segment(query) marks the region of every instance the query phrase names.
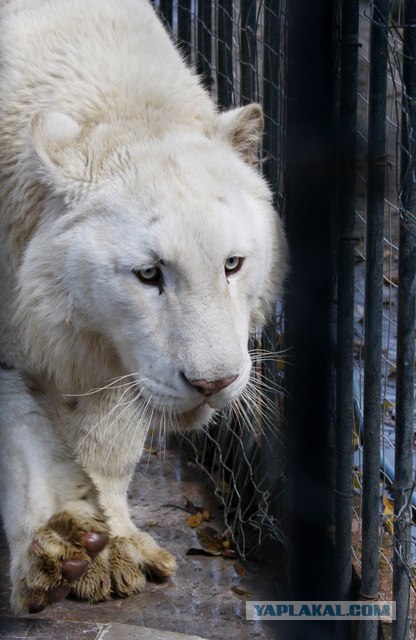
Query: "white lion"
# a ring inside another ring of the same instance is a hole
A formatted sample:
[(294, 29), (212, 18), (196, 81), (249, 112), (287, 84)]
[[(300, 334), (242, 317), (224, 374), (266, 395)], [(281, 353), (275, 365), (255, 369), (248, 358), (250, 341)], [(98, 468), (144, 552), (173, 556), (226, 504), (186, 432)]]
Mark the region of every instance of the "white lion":
[(178, 53), (147, 0), (4, 0), (0, 1), (0, 189), (1, 457), (0, 492), (4, 525), (11, 551), (12, 607), (17, 612), (37, 611), (71, 592), (92, 602), (141, 590), (146, 572), (164, 577), (175, 573), (175, 559), (149, 536), (137, 530), (129, 516), (126, 491), (149, 426), (191, 429), (207, 423), (217, 410), (237, 399), (249, 380), (251, 365), (247, 344), (250, 331), (262, 325), (278, 293), (284, 273), (285, 243), (279, 220), (272, 207), (269, 189), (251, 161), (262, 132), (262, 112), (257, 104), (220, 114)]

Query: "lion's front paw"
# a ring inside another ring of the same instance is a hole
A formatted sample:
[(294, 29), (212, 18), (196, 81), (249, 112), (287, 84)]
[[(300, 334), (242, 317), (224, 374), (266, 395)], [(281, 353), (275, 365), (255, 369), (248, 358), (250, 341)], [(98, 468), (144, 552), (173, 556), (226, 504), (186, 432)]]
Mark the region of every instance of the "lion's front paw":
[(70, 593), (81, 599), (96, 602), (109, 599), (111, 595), (128, 596), (141, 591), (146, 581), (146, 575), (164, 578), (172, 576), (176, 569), (176, 561), (170, 553), (160, 548), (148, 534), (138, 531), (127, 537), (110, 537), (105, 522), (97, 516), (85, 518), (62, 512), (53, 516), (44, 527), (38, 529), (26, 554), (13, 567), (14, 585), (12, 596), (12, 607), (18, 613), (35, 613), (44, 609), (47, 605), (65, 598)]
[(110, 558), (112, 589), (114, 593), (120, 596), (126, 596), (140, 591), (144, 585), (146, 576), (164, 578), (171, 577), (176, 572), (176, 560), (169, 552), (159, 547), (150, 535), (139, 531), (130, 537), (116, 537), (111, 540), (108, 550)]
[[(90, 571), (98, 561), (99, 555), (109, 542), (108, 528), (99, 517), (84, 519), (76, 517), (66, 512), (62, 512), (54, 515), (45, 526), (38, 529), (27, 552), (13, 563), (12, 570), (13, 578), (12, 607), (18, 613), (37, 613), (48, 605), (65, 597), (72, 591), (77, 591), (77, 587), (81, 582), (88, 581), (91, 573), (96, 574), (96, 570)], [(110, 590), (110, 581), (98, 585), (94, 581), (94, 591), (100, 590), (100, 595), (96, 599), (108, 597)]]

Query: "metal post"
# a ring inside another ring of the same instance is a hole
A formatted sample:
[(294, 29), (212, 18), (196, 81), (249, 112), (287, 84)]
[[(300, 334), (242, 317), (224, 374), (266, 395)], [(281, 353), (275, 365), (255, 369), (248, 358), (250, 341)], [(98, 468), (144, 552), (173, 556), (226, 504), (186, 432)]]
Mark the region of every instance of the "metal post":
[[(263, 166), (263, 173), (272, 189), (274, 205), (278, 207), (278, 154), (279, 100), (279, 59), (280, 37), (280, 0), (265, 0), (264, 5), (264, 61), (263, 84), (263, 108), (265, 123), (262, 154), (266, 161)], [(263, 348), (271, 350), (276, 350), (276, 320), (274, 317), (263, 332)], [(273, 380), (277, 380), (277, 363), (273, 361), (265, 361), (264, 366), (266, 378)], [(271, 394), (272, 402), (276, 403), (276, 398)], [(271, 459), (267, 461), (272, 465)], [(274, 457), (276, 452), (271, 452)]]
[(232, 50), (233, 44), (232, 40), (233, 30), (233, 0), (218, 0), (217, 13), (217, 72), (218, 104), (222, 107), (228, 107), (232, 105), (234, 96), (233, 87), (233, 69)]
[(252, 0), (241, 0), (240, 7), (241, 34), (240, 37), (240, 73), (241, 77), (240, 98), (242, 106), (254, 100), (256, 95), (255, 75), (256, 65), (256, 3)]
[[(354, 416), (353, 405), (353, 366), (354, 306), (354, 261), (355, 195), (357, 96), (358, 54), (358, 32), (359, 0), (343, 0), (342, 5), (340, 116), (339, 169), (340, 192), (339, 203), (338, 244), (337, 318), (336, 460), (336, 568), (339, 600), (351, 600), (352, 565), (351, 550), (352, 497), (352, 483), (353, 451), (352, 445)], [(337, 625), (337, 640), (350, 640), (350, 623), (340, 621)]]
[[(280, 38), (280, 0), (265, 0), (264, 5), (264, 61), (263, 84), (263, 108), (265, 124), (262, 155), (266, 160), (263, 166), (263, 173), (272, 189), (274, 205), (278, 207), (278, 183), (279, 101), (279, 60)], [(265, 330), (263, 336), (263, 344), (265, 349), (276, 349), (276, 321), (274, 317)], [(277, 377), (277, 363), (273, 361), (264, 362), (266, 377), (275, 381)]]
[(173, 10), (173, 5), (172, 0), (160, 0), (159, 9), (165, 20), (171, 29), (172, 26)]
[(269, 183), (272, 187), (275, 205), (277, 204), (278, 155), (279, 107), (279, 59), (280, 37), (280, 0), (265, 0), (264, 5), (264, 57), (263, 92), (263, 105), (265, 121), (265, 131), (263, 149), (263, 154), (267, 159), (264, 168), (264, 173)]
[(393, 568), (393, 598), (396, 602), (396, 619), (393, 623), (393, 631), (392, 636), (394, 640), (407, 640), (409, 636), (409, 604), (410, 586), (409, 575), (412, 511), (413, 473), (412, 467), (414, 404), (414, 380), (416, 309), (416, 186), (415, 180), (416, 162), (416, 8), (414, 0), (405, 0), (405, 20), (403, 48), (403, 100), (401, 177), (399, 279), (396, 409), (395, 469), (394, 492), (395, 514)]
[[(334, 123), (333, 104), (334, 92), (333, 1), (329, 0), (293, 0), (289, 3), (288, 28), (287, 169), (286, 188), (286, 221), (291, 259), (291, 270), (287, 287), (285, 337), (290, 353), (290, 365), (287, 369), (288, 399), (289, 480), (291, 489), (289, 500), (292, 600), (334, 599), (333, 583), (334, 569), (329, 532), (332, 516), (333, 489), (330, 470), (329, 445), (333, 414), (332, 377), (333, 358), (331, 324), (334, 266), (333, 221), (334, 147)], [(285, 637), (300, 639), (334, 637), (334, 627), (329, 623), (321, 624), (317, 620), (300, 624), (288, 623)]]
[[(368, 128), (368, 181), (367, 204), (366, 247), (365, 317), (364, 398), (363, 462), (362, 573), (361, 596), (366, 599), (378, 599), (379, 525), (380, 441), (381, 403), (382, 314), (383, 306), (383, 243), (384, 221), (384, 190), (386, 159), (386, 91), (387, 65), (387, 30), (389, 14), (389, 0), (374, 0), (371, 28), (369, 119)], [(360, 626), (361, 639), (366, 640), (376, 640), (378, 629), (377, 621), (363, 621)]]
[(211, 90), (212, 81), (211, 74), (211, 68), (212, 52), (211, 47), (212, 25), (212, 3), (206, 0), (198, 0), (197, 5), (197, 72), (201, 77), (203, 85), (209, 90)]
[(191, 24), (192, 26), (191, 5), (191, 0), (180, 0), (178, 7), (178, 38), (181, 49), (188, 61), (192, 60), (191, 59), (192, 47)]

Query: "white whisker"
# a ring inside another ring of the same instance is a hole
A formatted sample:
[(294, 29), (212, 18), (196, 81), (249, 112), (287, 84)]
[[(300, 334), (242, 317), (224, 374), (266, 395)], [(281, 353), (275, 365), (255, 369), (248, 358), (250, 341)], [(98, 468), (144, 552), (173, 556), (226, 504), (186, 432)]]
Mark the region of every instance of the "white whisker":
[[(84, 397), (92, 395), (111, 389), (116, 389), (121, 388), (130, 384), (137, 384), (143, 382), (148, 378), (137, 378), (138, 374), (134, 373), (130, 373), (116, 378), (110, 381), (105, 385), (101, 387), (94, 388), (84, 393), (66, 393), (62, 394), (62, 397)], [(132, 377), (136, 376), (133, 382), (129, 382), (121, 384), (117, 384), (124, 380)]]

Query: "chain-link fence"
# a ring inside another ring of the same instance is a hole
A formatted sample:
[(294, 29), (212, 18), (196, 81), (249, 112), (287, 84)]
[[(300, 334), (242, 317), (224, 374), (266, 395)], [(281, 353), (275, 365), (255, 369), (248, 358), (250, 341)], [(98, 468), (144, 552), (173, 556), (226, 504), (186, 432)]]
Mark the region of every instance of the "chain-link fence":
[[(303, 301), (306, 318), (299, 324), (290, 291), (283, 316), (277, 308), (277, 320), (253, 346), (259, 393), (253, 408), (224, 420), (220, 429), (212, 429), (193, 446), (224, 507), (225, 523), (242, 555), (253, 550), (268, 534), (298, 552), (292, 534), (301, 525), (316, 533), (335, 524), (336, 585), (331, 589), (332, 599), (384, 599), (397, 601), (397, 620), (393, 625), (393, 639), (415, 637), (416, 624), (414, 571), (416, 556), (413, 525), (414, 493), (414, 398), (416, 262), (416, 168), (415, 145), (416, 111), (416, 9), (414, 0), (372, 0), (321, 0), (312, 4), (297, 0), (155, 0), (183, 52), (222, 109), (256, 99), (265, 111), (265, 137), (260, 154), (262, 169), (273, 188), (276, 206), (285, 217), (292, 251), (292, 274), (289, 281), (299, 299), (305, 281), (315, 288), (317, 317), (308, 316), (308, 291)], [(282, 411), (281, 388), (299, 391), (302, 377), (306, 394), (294, 399), (286, 416), (305, 425), (300, 429), (276, 415)], [(295, 354), (306, 333), (319, 344), (302, 376), (295, 372), (305, 364)], [(377, 637), (377, 624), (363, 622), (360, 634), (368, 640)], [(331, 476), (331, 457), (318, 451), (333, 443), (335, 478)], [(339, 624), (338, 637), (350, 638), (349, 624)], [(314, 515), (308, 502), (319, 512), (320, 528), (310, 525)], [(354, 568), (362, 582), (357, 593), (352, 589)], [(281, 358), (276, 355), (287, 343), (292, 349)], [(307, 554), (316, 554), (310, 547), (300, 561), (307, 564)], [(302, 415), (294, 405), (307, 403)], [(312, 212), (310, 221), (301, 215), (303, 210)], [(291, 513), (306, 512), (303, 521)]]
[[(283, 197), (283, 166), (279, 159), (283, 158), (283, 129), (285, 102), (283, 93), (285, 68), (284, 49), (279, 45), (285, 36), (285, 16), (279, 3), (226, 0), (213, 3), (194, 0), (167, 2), (154, 2), (187, 60), (195, 69), (221, 110), (255, 101), (261, 102), (264, 111), (266, 135), (259, 153), (259, 160), (272, 187), (276, 204), (281, 208)], [(239, 552), (244, 556), (258, 549), (261, 542), (268, 538), (286, 543), (279, 504), (284, 472), (283, 436), (278, 424), (281, 419), (282, 373), (282, 336), (280, 311), (276, 309), (277, 321), (272, 323), (262, 337), (253, 340), (251, 346), (254, 384), (250, 401), (235, 408), (216, 425), (206, 430), (203, 437), (196, 434), (184, 438), (210, 480), (223, 509), (225, 528)]]
[[(412, 510), (416, 503), (414, 494), (414, 354), (415, 272), (416, 258), (414, 125), (414, 110), (416, 50), (415, 30), (416, 16), (414, 3), (400, 1), (359, 4), (359, 40), (357, 122), (358, 161), (357, 172), (355, 273), (354, 392), (356, 400), (356, 434), (354, 459), (353, 553), (354, 563), (363, 577), (362, 593), (368, 586), (372, 598), (378, 593), (387, 600), (397, 600), (397, 622), (393, 624), (393, 638), (414, 637), (416, 628), (414, 571), (416, 555)], [(369, 479), (369, 457), (378, 468)], [(370, 514), (371, 501), (379, 504), (379, 512)], [(376, 376), (370, 381), (371, 369), (374, 365)]]

